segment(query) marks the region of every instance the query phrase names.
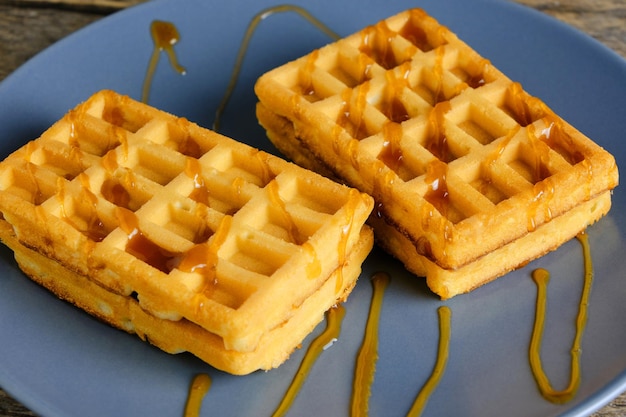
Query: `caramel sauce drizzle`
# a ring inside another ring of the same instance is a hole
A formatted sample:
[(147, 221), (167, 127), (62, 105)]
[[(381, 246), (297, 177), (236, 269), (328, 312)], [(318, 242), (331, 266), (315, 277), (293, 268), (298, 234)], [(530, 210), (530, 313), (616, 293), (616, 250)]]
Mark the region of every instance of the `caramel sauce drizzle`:
[(351, 409), (351, 416), (360, 416), (367, 415), (369, 407), (369, 398), (371, 394), (371, 386), (373, 382), (378, 354), (378, 328), (384, 293), (391, 279), (387, 273), (381, 272), (377, 272), (372, 278), (373, 293), (363, 341), (357, 358), (353, 386)]
[(149, 96), (153, 77), (160, 57), (160, 53), (164, 51), (167, 53), (170, 63), (174, 70), (183, 75), (186, 73), (186, 69), (179, 64), (174, 49), (174, 45), (179, 42), (180, 38), (179, 32), (175, 25), (170, 22), (156, 20), (152, 22), (150, 29), (154, 45), (154, 49), (150, 59), (148, 68), (144, 82), (142, 93), (142, 102), (147, 103)]
[(326, 313), (327, 321), (326, 329), (311, 343), (293, 379), (291, 384), (278, 407), (271, 417), (277, 417), (284, 416), (290, 408), (293, 402), (297, 396), (312, 367), (319, 356), (332, 342), (338, 338), (341, 330), (341, 325), (345, 314), (345, 310), (343, 306), (339, 305), (332, 308)]
[(211, 387), (212, 381), (209, 375), (205, 374), (197, 374), (193, 379), (190, 385), (187, 400), (184, 411), (184, 417), (198, 417), (200, 413), (202, 402)]
[(581, 378), (580, 361), (582, 352), (581, 347), (582, 338), (587, 319), (587, 308), (593, 280), (593, 268), (588, 238), (586, 232), (582, 232), (576, 236), (582, 246), (584, 259), (584, 284), (579, 306), (579, 310), (576, 321), (576, 332), (571, 351), (571, 365), (570, 382), (564, 390), (555, 390), (552, 386), (543, 369), (540, 352), (546, 312), (547, 288), (550, 277), (549, 271), (540, 268), (532, 272), (532, 277), (537, 287), (537, 296), (535, 321), (530, 344), (529, 352), (530, 366), (542, 396), (552, 403), (564, 404), (574, 398), (580, 385)]
[(440, 339), (439, 340), (437, 361), (431, 375), (419, 393), (406, 417), (418, 417), (422, 412), (425, 407), (428, 400), (438, 385), (445, 371), (449, 354), (449, 348), (451, 332), (451, 312), (450, 308), (446, 306), (443, 306), (438, 309)]
[(213, 130), (219, 131), (222, 116), (229, 102), (233, 92), (236, 87), (246, 53), (248, 49), (250, 41), (258, 25), (266, 18), (274, 14), (286, 12), (293, 12), (301, 16), (314, 26), (334, 40), (340, 39), (341, 37), (302, 7), (291, 5), (279, 5), (264, 9), (255, 15), (250, 22), (247, 28), (238, 52), (235, 63), (228, 86), (225, 94), (217, 108), (213, 125)]

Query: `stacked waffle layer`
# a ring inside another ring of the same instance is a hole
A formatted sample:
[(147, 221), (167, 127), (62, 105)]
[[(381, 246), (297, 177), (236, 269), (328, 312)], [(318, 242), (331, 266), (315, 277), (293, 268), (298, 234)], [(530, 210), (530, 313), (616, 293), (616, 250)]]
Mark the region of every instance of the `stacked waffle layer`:
[(371, 229), (364, 224), (374, 206), (371, 197), (268, 154), (111, 91), (101, 91), (71, 111), (38, 138), (19, 149), (0, 163), (0, 239), (14, 250), (17, 263), (25, 273), (51, 291), (114, 326), (136, 334), (170, 353), (189, 351), (215, 367), (236, 375), (279, 366), (323, 318), (326, 311), (347, 297), (361, 272), (361, 265), (374, 243)]
[(272, 142), (294, 162), (353, 186), (375, 197), (375, 207), (370, 218), (378, 243), (405, 264), (411, 272), (426, 277), (429, 287), (444, 299), (476, 288), (558, 247), (609, 212), (612, 190), (618, 183), (618, 169), (611, 155), (506, 76), (444, 26), (420, 9), (407, 10), (260, 76), (255, 88), (258, 97), (257, 116)]

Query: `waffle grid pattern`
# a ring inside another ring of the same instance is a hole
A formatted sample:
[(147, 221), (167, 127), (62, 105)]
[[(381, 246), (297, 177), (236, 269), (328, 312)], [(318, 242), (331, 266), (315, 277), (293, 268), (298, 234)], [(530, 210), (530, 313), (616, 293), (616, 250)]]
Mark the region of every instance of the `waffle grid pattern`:
[(159, 318), (173, 320), (186, 319), (223, 338), (225, 349), (246, 352), (253, 351), (262, 335), (285, 322), (301, 304), (335, 273), (337, 280), (333, 302), (342, 299), (349, 284), (341, 282), (342, 274), (336, 274), (361, 237), (362, 227), (372, 207), (371, 198), (267, 154), (110, 91), (102, 91), (74, 110), (38, 138), (12, 154), (0, 166), (0, 204), (5, 220), (12, 224), (20, 242), (120, 295), (134, 297), (146, 311)]
[(376, 201), (375, 215), (384, 219), (417, 248), (417, 252), (442, 268), (452, 270), (468, 265), (488, 253), (532, 232), (542, 225), (617, 185), (617, 169), (613, 157), (559, 117), (540, 100), (530, 95), (422, 10), (414, 9), (396, 15), (263, 75), (255, 85), (261, 110), (258, 114), (287, 119), (304, 152), (343, 181), (372, 195)]

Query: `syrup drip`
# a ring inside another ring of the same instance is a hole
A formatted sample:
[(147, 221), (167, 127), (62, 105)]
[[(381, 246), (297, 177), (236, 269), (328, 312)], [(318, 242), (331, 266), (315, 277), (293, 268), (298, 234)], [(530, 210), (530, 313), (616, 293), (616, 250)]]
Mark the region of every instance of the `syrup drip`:
[(319, 259), (317, 256), (315, 249), (311, 243), (306, 242), (302, 245), (302, 249), (311, 257), (311, 261), (307, 264), (306, 269), (307, 276), (309, 279), (313, 279), (317, 277), (321, 274), (321, 264)]
[(438, 308), (440, 338), (439, 340), (437, 361), (430, 377), (421, 390), (406, 417), (418, 417), (422, 412), (425, 407), (428, 400), (438, 385), (445, 371), (449, 352), (449, 347), (451, 331), (451, 312), (450, 308), (446, 306)]
[(204, 287), (200, 294), (204, 294), (211, 291), (218, 283), (217, 273), (218, 255), (219, 250), (227, 238), (232, 222), (232, 216), (224, 216), (221, 221), (211, 240), (207, 242), (198, 244), (193, 247), (183, 256), (177, 268), (183, 272), (191, 273), (196, 272), (201, 273), (204, 279)]
[(367, 95), (369, 88), (369, 84), (362, 84), (353, 90), (347, 89), (343, 91), (341, 95), (342, 99), (342, 107), (338, 114), (336, 122), (338, 126), (344, 129), (354, 138), (360, 140), (370, 135), (366, 126), (363, 122), (363, 116), (367, 103)]
[(489, 61), (483, 58), (476, 61), (470, 61), (467, 69), (468, 77), (465, 82), (469, 87), (475, 89), (484, 86), (487, 82), (484, 76), (485, 71), (489, 64)]
[(573, 152), (569, 149), (568, 142), (571, 141), (564, 129), (562, 123), (552, 112), (543, 119), (549, 122), (549, 126), (541, 132), (541, 139), (552, 149), (559, 153), (569, 164), (574, 165), (585, 160), (585, 157), (583, 153), (577, 150)]
[(337, 278), (335, 292), (338, 295), (343, 285), (343, 266), (345, 262), (347, 245), (353, 224), (352, 219), (353, 219), (356, 207), (360, 199), (359, 192), (354, 189), (350, 190), (349, 200), (345, 208), (346, 211), (345, 216), (347, 224), (342, 227), (340, 238), (338, 245), (338, 263), (339, 267), (337, 270)]
[(165, 51), (167, 53), (170, 63), (174, 70), (183, 75), (186, 73), (186, 69), (179, 64), (173, 47), (180, 40), (180, 36), (178, 30), (175, 25), (169, 22), (156, 20), (152, 22), (150, 30), (154, 45), (154, 49), (151, 57), (143, 86), (142, 99), (142, 103), (147, 103), (149, 97), (152, 81), (158, 62), (161, 52)]
[(312, 75), (314, 71), (316, 62), (319, 55), (319, 50), (313, 50), (308, 56), (304, 65), (300, 70), (298, 75), (299, 77), (299, 85), (301, 89), (301, 93), (303, 96), (316, 97), (316, 92), (314, 87)]
[(535, 196), (528, 207), (527, 214), (528, 218), (527, 225), (527, 230), (530, 232), (534, 231), (537, 227), (537, 215), (541, 207), (543, 207), (543, 223), (549, 222), (552, 218), (552, 213), (549, 204), (554, 194), (555, 189), (551, 182), (547, 180), (542, 181), (542, 182), (535, 184), (534, 188)]
[(435, 89), (433, 92), (433, 105), (436, 105), (438, 103), (447, 101), (445, 94), (443, 90), (443, 73), (444, 69), (443, 64), (443, 60), (445, 53), (444, 48), (440, 47), (435, 50), (435, 61), (434, 65), (432, 69), (432, 74), (435, 81)]
[(428, 136), (425, 148), (441, 161), (446, 162), (450, 162), (452, 158), (446, 134), (445, 133), (445, 113), (449, 111), (451, 106), (450, 102), (444, 101), (445, 102), (438, 103), (431, 111), (428, 116)]
[(318, 336), (310, 345), (290, 386), (277, 409), (272, 415), (272, 417), (279, 417), (285, 415), (291, 406), (310, 371), (310, 370), (319, 356), (332, 342), (338, 338), (341, 330), (341, 324), (346, 310), (341, 306), (337, 306), (330, 309), (327, 313), (327, 326), (323, 333)]
[(159, 246), (144, 235), (139, 226), (139, 222), (137, 216), (131, 211), (121, 207), (117, 207), (116, 212), (121, 228), (127, 235), (126, 251), (144, 262), (165, 273), (169, 273), (176, 266), (180, 254), (173, 253)]
[(39, 205), (43, 203), (46, 199), (37, 180), (36, 176), (37, 166), (29, 162), (26, 166), (30, 181), (34, 189), (31, 195), (31, 202), (35, 205)]
[(307, 237), (302, 234), (299, 230), (291, 215), (287, 210), (284, 202), (280, 196), (278, 189), (278, 183), (274, 180), (265, 187), (268, 192), (268, 197), (272, 205), (273, 206), (279, 208), (279, 214), (281, 217), (282, 222), (288, 234), (290, 241), (296, 244), (300, 245), (306, 241)]
[(195, 201), (209, 206), (209, 192), (202, 174), (202, 168), (198, 160), (193, 158), (187, 158), (185, 169), (185, 173), (193, 182), (194, 188), (188, 197)]
[(376, 199), (376, 204), (374, 208), (374, 214), (378, 219), (384, 218), (384, 214), (385, 210), (383, 201), (386, 201), (389, 196), (387, 195), (391, 189), (396, 177), (394, 172), (386, 169), (383, 163), (376, 161), (377, 164), (376, 169), (377, 174), (374, 179), (373, 185), (372, 196)]
[(517, 123), (524, 127), (529, 125), (535, 121), (535, 118), (533, 113), (528, 105), (527, 101), (523, 99), (523, 90), (520, 83), (514, 81), (507, 89), (508, 106), (513, 116)]
[(399, 71), (405, 75), (398, 77), (394, 71), (388, 71), (386, 74), (386, 85), (383, 91), (383, 97), (381, 101), (381, 110), (390, 121), (397, 123), (401, 123), (409, 119), (410, 117), (406, 108), (399, 98), (401, 96), (402, 90), (408, 86), (408, 81), (407, 77), (411, 67), (407, 65), (403, 67), (404, 71)]
[(425, 182), (429, 184), (429, 188), (424, 198), (431, 203), (442, 215), (446, 215), (450, 203), (449, 200), (449, 192), (447, 182), (448, 165), (436, 159), (427, 166), (427, 171), (425, 177)]
[(403, 131), (401, 125), (392, 122), (388, 122), (383, 127), (383, 138), (384, 136), (383, 148), (380, 157), (381, 161), (393, 171), (397, 172), (402, 162), (403, 155), (400, 143)]
[(554, 126), (553, 122), (546, 128), (540, 132), (540, 137), (538, 137), (535, 127), (531, 125), (527, 127), (527, 134), (534, 158), (533, 159), (533, 178), (534, 182), (539, 182), (549, 177), (551, 174), (546, 163), (550, 160), (549, 150), (546, 146), (541, 146), (543, 139), (549, 137)]
[(357, 359), (353, 384), (353, 388), (351, 408), (351, 416), (360, 416), (367, 415), (369, 407), (369, 399), (371, 392), (371, 388), (374, 378), (376, 364), (378, 357), (378, 328), (384, 293), (390, 281), (390, 276), (383, 272), (377, 272), (372, 278), (373, 291), (369, 314), (364, 337)]
[(539, 389), (541, 393), (548, 401), (559, 404), (565, 403), (574, 398), (580, 384), (581, 376), (580, 370), (581, 346), (582, 338), (587, 319), (587, 308), (593, 280), (593, 268), (588, 238), (585, 231), (576, 236), (582, 246), (584, 259), (584, 284), (579, 306), (579, 310), (576, 322), (576, 334), (571, 351), (571, 369), (569, 385), (563, 390), (559, 391), (553, 388), (543, 369), (540, 355), (543, 331), (546, 312), (547, 288), (550, 276), (549, 270), (539, 269), (533, 271), (532, 277), (537, 287), (537, 297), (535, 321), (529, 349), (530, 365)]
[(266, 18), (274, 14), (286, 12), (293, 12), (301, 16), (314, 26), (334, 40), (340, 39), (341, 37), (303, 8), (293, 5), (280, 5), (267, 8), (256, 14), (252, 19), (247, 28), (236, 58), (235, 65), (231, 74), (231, 77), (224, 96), (217, 109), (213, 126), (213, 130), (219, 131), (221, 118), (236, 87), (245, 56), (249, 47), (249, 43), (258, 25)]
[(186, 136), (184, 140), (180, 142), (178, 148), (179, 152), (187, 156), (197, 159), (201, 157), (204, 153), (199, 144), (190, 136)]
[(82, 200), (88, 202), (90, 207), (89, 216), (87, 223), (87, 230), (81, 232), (90, 239), (96, 242), (100, 242), (108, 235), (108, 231), (105, 227), (100, 218), (97, 211), (98, 198), (89, 188), (89, 178), (86, 174), (82, 173), (78, 175), (82, 186), (81, 194), (85, 198)]
[(124, 187), (124, 186), (115, 180), (108, 177), (102, 184), (100, 191), (104, 198), (113, 204), (117, 206), (123, 207), (130, 210), (130, 204), (131, 198), (130, 194)]
[[(550, 179), (551, 174), (547, 166), (547, 161), (550, 159), (549, 150), (546, 146), (542, 146), (542, 141), (536, 135), (535, 129), (533, 125), (528, 125), (527, 130), (528, 137), (532, 148), (533, 158), (533, 178), (536, 182), (533, 188), (535, 195), (527, 210), (528, 219), (527, 230), (534, 231), (538, 225), (537, 222), (537, 215), (540, 209), (543, 208), (543, 222), (551, 221), (552, 215), (549, 205), (555, 191), (554, 187)], [(549, 136), (554, 125), (552, 124), (547, 128), (540, 133), (542, 137)]]
[(274, 177), (274, 176), (267, 163), (267, 159), (266, 158), (267, 154), (262, 151), (257, 151), (255, 155), (256, 159), (258, 162), (258, 166), (260, 171), (258, 176), (261, 182), (261, 186), (267, 185)]
[(425, 31), (413, 22), (419, 22), (425, 20), (426, 14), (422, 9), (412, 9), (410, 19), (398, 33), (401, 36), (409, 41), (419, 49), (424, 52), (431, 50), (432, 46)]
[(190, 386), (184, 412), (184, 417), (197, 417), (199, 416), (203, 400), (210, 388), (212, 382), (210, 376), (206, 374), (199, 374), (194, 377)]
[(391, 30), (384, 21), (382, 21), (365, 29), (364, 28), (359, 50), (370, 57), (385, 69), (391, 69), (397, 65), (396, 58), (392, 46), (393, 39), (397, 34)]
[(79, 200), (81, 203), (86, 202), (89, 209), (88, 219), (86, 219), (86, 228), (78, 225), (72, 219), (66, 212), (65, 203), (65, 189), (66, 183), (60, 179), (57, 182), (57, 200), (60, 206), (60, 209), (63, 220), (88, 238), (93, 241), (98, 242), (104, 239), (108, 233), (105, 228), (98, 215), (96, 210), (98, 199), (89, 189), (89, 179), (86, 174), (82, 173), (78, 175), (81, 183), (81, 198)]

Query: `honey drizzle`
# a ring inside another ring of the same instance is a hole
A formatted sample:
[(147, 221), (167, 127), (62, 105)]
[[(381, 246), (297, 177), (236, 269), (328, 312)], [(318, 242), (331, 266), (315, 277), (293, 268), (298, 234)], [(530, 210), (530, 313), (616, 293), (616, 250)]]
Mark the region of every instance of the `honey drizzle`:
[(274, 14), (286, 12), (293, 12), (301, 16), (310, 23), (332, 39), (337, 40), (342, 37), (337, 34), (302, 7), (291, 5), (279, 5), (264, 9), (255, 15), (249, 23), (239, 49), (229, 83), (225, 93), (216, 111), (214, 122), (212, 127), (214, 131), (219, 131), (222, 116), (236, 87), (246, 53), (248, 49), (250, 41), (258, 25), (266, 18)]
[(445, 371), (449, 354), (449, 348), (451, 332), (451, 312), (450, 308), (446, 306), (443, 306), (438, 309), (440, 339), (439, 340), (437, 361), (431, 375), (419, 393), (406, 417), (418, 417), (422, 412), (428, 400), (438, 385)]
[(142, 93), (142, 102), (147, 104), (149, 96), (153, 77), (159, 60), (160, 54), (163, 50), (167, 53), (170, 63), (174, 70), (183, 75), (186, 73), (185, 68), (179, 64), (173, 47), (180, 40), (180, 36), (178, 30), (174, 24), (170, 22), (156, 20), (151, 23), (150, 32), (155, 46), (152, 53), (144, 82)]
[(390, 281), (390, 277), (387, 273), (381, 272), (377, 272), (372, 278), (373, 293), (363, 341), (357, 358), (353, 383), (353, 387), (351, 407), (351, 416), (362, 416), (367, 415), (369, 407), (369, 398), (371, 394), (371, 388), (374, 378), (376, 364), (378, 357), (378, 327), (384, 293)]
[(537, 297), (535, 321), (530, 344), (529, 352), (530, 366), (542, 396), (552, 403), (562, 404), (568, 402), (576, 395), (581, 380), (580, 361), (582, 352), (581, 347), (582, 338), (587, 319), (587, 310), (593, 279), (593, 268), (588, 238), (586, 232), (582, 232), (576, 236), (582, 246), (584, 261), (584, 283), (579, 306), (579, 310), (576, 321), (576, 334), (571, 351), (571, 363), (570, 380), (568, 386), (560, 391), (554, 389), (551, 384), (543, 369), (541, 358), (541, 348), (544, 323), (546, 314), (547, 288), (550, 276), (550, 272), (542, 268), (532, 271), (532, 277), (537, 287)]
[(312, 367), (319, 356), (325, 349), (330, 344), (339, 337), (342, 321), (345, 315), (345, 310), (343, 306), (339, 305), (332, 308), (326, 313), (327, 321), (326, 329), (311, 343), (293, 379), (291, 384), (278, 407), (271, 417), (279, 417), (285, 415), (291, 406), (298, 394), (301, 387), (305, 381)]
[(190, 385), (184, 412), (184, 417), (197, 417), (199, 416), (203, 400), (210, 388), (212, 383), (210, 376), (206, 374), (197, 374), (193, 379)]

